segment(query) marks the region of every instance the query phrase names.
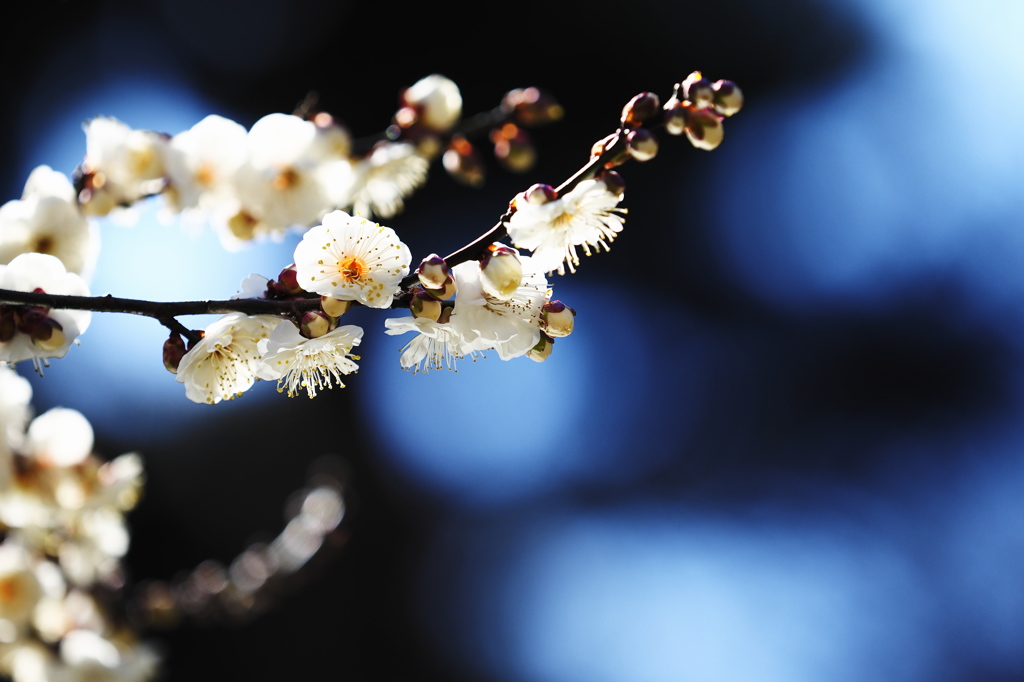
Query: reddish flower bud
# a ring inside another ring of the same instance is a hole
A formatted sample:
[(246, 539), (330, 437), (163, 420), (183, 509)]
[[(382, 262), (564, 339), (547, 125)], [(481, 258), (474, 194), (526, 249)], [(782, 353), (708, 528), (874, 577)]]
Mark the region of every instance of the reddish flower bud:
[(658, 151), (658, 140), (649, 130), (644, 129), (631, 130), (627, 138), (629, 145), (629, 154), (638, 161), (643, 162), (654, 158)]
[(450, 278), (450, 270), (445, 260), (436, 254), (431, 254), (422, 260), (416, 271), (417, 276), (424, 288), (431, 289), (440, 289), (444, 287), (446, 283)]
[(522, 281), (522, 266), (517, 252), (508, 246), (492, 245), (485, 256), (481, 260), (481, 284), (485, 293), (495, 298), (506, 300), (517, 290)]
[(461, 135), (454, 135), (442, 158), (442, 163), (447, 172), (458, 181), (469, 186), (478, 187), (484, 183), (485, 177), (485, 168), (480, 155), (472, 144)]
[(432, 296), (440, 300), (447, 300), (452, 298), (456, 293), (456, 285), (453, 278), (450, 274), (446, 279), (443, 286), (437, 289), (429, 288), (425, 288), (425, 291)]
[(442, 309), (442, 305), (440, 301), (435, 298), (429, 293), (423, 290), (419, 290), (413, 294), (412, 300), (410, 302), (410, 309), (414, 317), (421, 318), (427, 318), (436, 322), (440, 316)]
[(625, 183), (620, 173), (610, 170), (605, 170), (599, 174), (599, 178), (604, 182), (609, 192), (617, 196), (621, 199), (624, 193)]
[(537, 205), (545, 204), (557, 198), (557, 193), (551, 185), (537, 183), (531, 186), (525, 193), (526, 202)]
[(714, 92), (714, 107), (716, 111), (726, 117), (731, 116), (738, 112), (743, 107), (744, 99), (742, 92), (733, 82), (726, 80), (719, 80), (714, 83), (712, 87)]
[(724, 135), (724, 129), (720, 118), (710, 109), (698, 109), (691, 113), (690, 120), (686, 130), (686, 135), (693, 146), (704, 150), (713, 150), (722, 142)]
[(309, 339), (318, 338), (330, 332), (334, 325), (332, 319), (327, 315), (320, 311), (309, 311), (304, 314), (301, 320), (300, 327), (300, 332), (302, 336)]
[(181, 360), (186, 353), (186, 349), (184, 341), (176, 332), (172, 332), (168, 339), (163, 343), (163, 363), (165, 368), (172, 374), (176, 374)]
[(541, 320), (546, 333), (551, 337), (561, 337), (568, 336), (573, 330), (574, 326), (575, 310), (567, 306), (559, 300), (554, 300), (542, 306)]
[(624, 106), (621, 116), (621, 120), (624, 125), (637, 126), (641, 125), (656, 116), (661, 106), (659, 97), (655, 93), (649, 92), (643, 92), (636, 95)]
[(681, 84), (681, 94), (695, 106), (701, 108), (710, 106), (713, 102), (714, 93), (711, 82), (704, 78), (700, 71), (693, 71)]
[(677, 101), (673, 107), (666, 110), (664, 114), (664, 126), (667, 132), (673, 135), (679, 135), (683, 133), (689, 120), (690, 108)]

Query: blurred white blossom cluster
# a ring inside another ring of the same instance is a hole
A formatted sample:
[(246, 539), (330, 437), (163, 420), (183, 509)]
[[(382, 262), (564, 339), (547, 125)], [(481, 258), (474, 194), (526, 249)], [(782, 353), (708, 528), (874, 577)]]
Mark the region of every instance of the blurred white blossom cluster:
[(112, 615), (109, 598), (124, 582), (121, 560), (128, 548), (129, 535), (122, 515), (136, 505), (142, 483), (142, 465), (137, 454), (126, 454), (104, 464), (93, 453), (93, 431), (86, 418), (73, 409), (55, 408), (32, 419), (30, 383), (6, 366), (0, 365), (0, 556), (0, 672), (18, 682), (69, 682), (99, 680), (130, 682), (152, 679), (158, 656)]

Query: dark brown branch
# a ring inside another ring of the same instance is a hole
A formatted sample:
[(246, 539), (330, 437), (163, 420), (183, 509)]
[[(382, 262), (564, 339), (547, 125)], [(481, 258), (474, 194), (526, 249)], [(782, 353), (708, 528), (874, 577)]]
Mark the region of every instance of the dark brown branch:
[(59, 295), (43, 293), (16, 291), (0, 289), (0, 305), (25, 305), (56, 309), (133, 314), (151, 317), (172, 329), (180, 331), (168, 323), (169, 319), (184, 315), (219, 314), (238, 312), (253, 315), (295, 316), (319, 308), (320, 297), (291, 300), (242, 299), (171, 302), (160, 302), (113, 297), (109, 295), (96, 297)]

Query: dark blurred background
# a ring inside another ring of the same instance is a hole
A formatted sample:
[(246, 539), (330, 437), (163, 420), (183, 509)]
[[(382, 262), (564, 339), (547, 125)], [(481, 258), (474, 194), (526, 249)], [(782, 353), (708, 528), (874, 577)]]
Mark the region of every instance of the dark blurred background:
[[(171, 580), (208, 558), (227, 563), (253, 540), (272, 538), (283, 526), (284, 503), (324, 454), (336, 456), (348, 484), (347, 542), (311, 568), (267, 611), (243, 626), (213, 621), (149, 634), (164, 647), (167, 680), (271, 679), (568, 681), (1024, 681), (1024, 336), (1024, 128), (1018, 121), (1024, 90), (1024, 9), (1016, 0), (781, 1), (395, 4), (250, 0), (19, 3), (5, 10), (4, 91), (0, 145), (3, 200), (19, 197), (27, 173), (41, 163), (69, 173), (84, 155), (83, 120), (108, 114), (136, 127), (178, 133), (212, 112), (249, 126), (266, 113), (292, 110), (310, 91), (358, 137), (387, 126), (400, 88), (439, 72), (461, 85), (466, 114), (491, 108), (509, 88), (534, 85), (550, 90), (566, 107), (563, 121), (534, 132), (540, 161), (522, 177), (490, 162), (486, 188), (467, 190), (436, 169), (392, 225), (417, 256), (451, 251), (492, 225), (512, 196), (536, 181), (557, 184), (582, 164), (593, 141), (613, 130), (623, 102), (644, 89), (666, 95), (693, 69), (741, 84), (748, 106), (727, 122), (724, 145), (711, 154), (665, 138), (657, 160), (623, 167), (629, 218), (611, 253), (586, 260), (574, 277), (552, 278), (557, 296), (578, 310), (577, 329), (545, 363), (464, 362), (457, 374), (407, 375), (396, 362), (404, 340), (383, 335), (381, 314), (350, 313), (366, 330), (359, 375), (314, 401), (285, 399), (264, 383), (231, 404), (193, 406), (159, 361), (163, 330), (150, 320), (96, 315), (81, 344), (34, 382), (37, 413), (57, 404), (80, 409), (96, 427), (100, 453), (141, 452), (148, 472), (146, 497), (130, 518), (133, 536), (128, 562), (131, 578)], [(296, 238), (226, 255), (212, 235), (161, 224), (153, 207), (132, 228), (107, 222), (93, 292), (161, 300), (227, 297), (251, 271), (272, 277), (289, 262)]]

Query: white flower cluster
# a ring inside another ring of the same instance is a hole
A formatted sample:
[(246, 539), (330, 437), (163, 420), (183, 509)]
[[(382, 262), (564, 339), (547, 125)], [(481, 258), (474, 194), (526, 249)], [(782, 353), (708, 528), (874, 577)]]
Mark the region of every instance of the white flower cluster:
[(93, 432), (87, 420), (75, 410), (55, 408), (31, 420), (31, 386), (8, 366), (0, 365), (0, 553), (0, 673), (20, 682), (109, 680), (139, 682), (155, 677), (158, 656), (115, 620), (96, 586), (120, 582), (122, 574), (121, 560), (127, 550), (129, 537), (122, 514), (135, 506), (143, 480), (140, 457), (129, 453), (104, 464), (92, 454)]
[[(23, 305), (0, 305), (0, 363), (15, 363), (30, 359), (38, 372), (49, 358), (63, 358), (80, 333), (86, 331), (91, 319), (91, 312), (72, 310), (53, 310), (43, 307)], [(16, 256), (8, 265), (0, 265), (0, 289), (27, 292), (87, 296), (89, 290), (81, 277), (65, 270), (64, 264), (54, 256), (37, 253), (26, 253)]]
[[(402, 210), (404, 199), (425, 181), (430, 161), (437, 152), (436, 141), (404, 142), (380, 141), (367, 153), (353, 154), (350, 133), (328, 114), (316, 114), (310, 121), (295, 115), (276, 113), (261, 118), (247, 131), (242, 125), (221, 116), (209, 115), (190, 129), (173, 136), (134, 129), (113, 118), (96, 118), (86, 123), (87, 153), (80, 170), (82, 189), (79, 198), (87, 215), (105, 215), (118, 206), (128, 206), (144, 197), (157, 194), (163, 195), (167, 209), (196, 221), (209, 221), (217, 230), (225, 247), (234, 248), (257, 237), (281, 238), (290, 228), (305, 229), (334, 209), (350, 209), (362, 214), (390, 217)], [(461, 117), (461, 97), (457, 87), (448, 79), (436, 75), (425, 78), (406, 91), (404, 103), (432, 134), (445, 132)]]

